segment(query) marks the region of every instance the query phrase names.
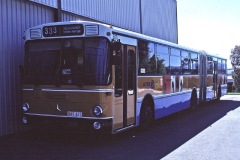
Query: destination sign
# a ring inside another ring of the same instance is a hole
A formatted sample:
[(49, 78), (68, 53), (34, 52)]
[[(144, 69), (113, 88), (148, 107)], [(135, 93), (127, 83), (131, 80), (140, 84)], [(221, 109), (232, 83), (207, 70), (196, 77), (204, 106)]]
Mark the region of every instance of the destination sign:
[(72, 24), (70, 25), (61, 25), (51, 26), (47, 26), (43, 27), (43, 36), (46, 37), (53, 37), (66, 36), (83, 35), (84, 31), (84, 28), (82, 24)]

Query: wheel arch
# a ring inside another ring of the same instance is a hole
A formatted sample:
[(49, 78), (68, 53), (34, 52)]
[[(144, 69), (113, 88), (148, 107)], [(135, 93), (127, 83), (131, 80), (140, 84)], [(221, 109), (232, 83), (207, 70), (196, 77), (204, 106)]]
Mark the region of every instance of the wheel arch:
[(155, 118), (155, 106), (153, 96), (150, 94), (146, 94), (143, 99), (142, 102), (140, 112), (140, 117), (141, 119), (141, 115), (143, 107), (145, 104), (150, 104), (152, 108), (154, 115), (154, 120)]
[(198, 99), (197, 96), (197, 90), (195, 86), (192, 90), (190, 100), (190, 108), (191, 108), (195, 109), (198, 103), (197, 100)]
[(222, 91), (221, 84), (218, 85), (217, 96), (217, 98), (219, 101), (222, 95)]

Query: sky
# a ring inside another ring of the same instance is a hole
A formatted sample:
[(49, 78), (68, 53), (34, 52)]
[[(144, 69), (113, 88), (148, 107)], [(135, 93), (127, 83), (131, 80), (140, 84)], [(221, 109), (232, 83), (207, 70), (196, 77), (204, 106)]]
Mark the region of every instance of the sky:
[(214, 55), (218, 55), (224, 58), (227, 58), (228, 62), (227, 67), (231, 68), (229, 57), (231, 53), (231, 51), (236, 45), (240, 45), (240, 0), (177, 0), (178, 24), (178, 43), (181, 45), (200, 50), (203, 50)]

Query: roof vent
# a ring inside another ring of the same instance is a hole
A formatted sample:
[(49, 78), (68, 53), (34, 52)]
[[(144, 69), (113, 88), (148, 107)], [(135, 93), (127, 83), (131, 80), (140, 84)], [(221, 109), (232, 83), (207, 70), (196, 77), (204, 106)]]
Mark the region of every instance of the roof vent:
[(85, 27), (86, 33), (85, 31), (86, 36), (93, 35), (99, 35), (99, 26), (97, 25), (86, 25)]

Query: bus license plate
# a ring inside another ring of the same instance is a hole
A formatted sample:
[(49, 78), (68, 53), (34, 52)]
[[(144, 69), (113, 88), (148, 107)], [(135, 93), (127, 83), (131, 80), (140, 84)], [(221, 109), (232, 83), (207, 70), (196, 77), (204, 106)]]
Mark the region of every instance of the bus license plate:
[(82, 112), (78, 112), (68, 111), (67, 114), (68, 117), (81, 118), (82, 118)]

